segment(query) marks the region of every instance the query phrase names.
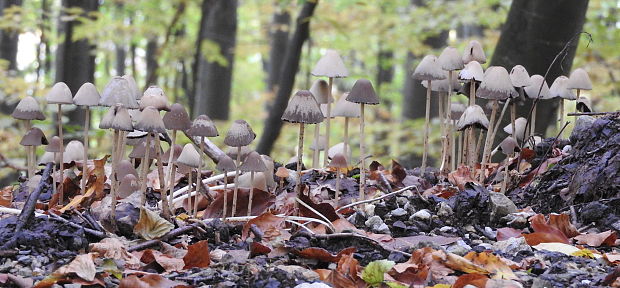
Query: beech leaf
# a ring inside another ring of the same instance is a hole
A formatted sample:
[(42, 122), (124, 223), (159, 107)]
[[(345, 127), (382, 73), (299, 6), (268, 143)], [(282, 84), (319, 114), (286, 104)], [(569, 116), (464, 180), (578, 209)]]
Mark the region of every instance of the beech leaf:
[(140, 235), (143, 239), (148, 240), (156, 239), (164, 235), (175, 227), (170, 223), (155, 213), (145, 208), (141, 208), (140, 216), (138, 221), (134, 227), (134, 233)]

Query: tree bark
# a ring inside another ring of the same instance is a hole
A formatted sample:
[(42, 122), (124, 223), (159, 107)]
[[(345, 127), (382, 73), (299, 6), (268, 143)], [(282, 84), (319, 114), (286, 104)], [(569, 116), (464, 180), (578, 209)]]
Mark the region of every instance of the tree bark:
[[(0, 31), (0, 58), (8, 61), (9, 65), (9, 70), (16, 70), (17, 68), (16, 58), (19, 32), (15, 29), (4, 29)], [(4, 10), (13, 6), (22, 6), (22, 0), (0, 0), (0, 16), (4, 15)]]
[(157, 71), (158, 68), (157, 55), (158, 46), (157, 37), (152, 38), (148, 39), (146, 49), (146, 63), (147, 75), (146, 79), (147, 83), (145, 83), (145, 87), (148, 87), (150, 85), (157, 85), (158, 78)]
[(280, 72), (284, 58), (280, 56), (285, 55), (290, 27), (290, 15), (288, 11), (282, 8), (274, 13), (270, 29), (270, 37), (271, 35), (269, 59), (267, 65), (268, 74), (267, 85), (268, 90), (274, 92), (277, 90), (277, 83), (279, 82)]
[(221, 55), (225, 60), (224, 62), (216, 61), (208, 61), (202, 53), (198, 65), (198, 73), (193, 110), (195, 115), (205, 114), (213, 119), (226, 120), (229, 118), (229, 111), (234, 61), (234, 52), (236, 43), (237, 21), (237, 0), (217, 0), (209, 11), (209, 14), (205, 23), (205, 39), (211, 41), (219, 46)]
[(273, 107), (269, 112), (267, 119), (265, 121), (265, 126), (258, 145), (256, 151), (261, 154), (270, 154), (274, 144), (280, 134), (283, 123), (281, 117), (286, 107), (295, 82), (296, 73), (298, 70), (303, 44), (309, 38), (310, 32), (310, 20), (319, 1), (305, 1), (297, 18), (295, 30), (288, 44), (280, 73), (279, 82), (279, 88), (277, 92)]

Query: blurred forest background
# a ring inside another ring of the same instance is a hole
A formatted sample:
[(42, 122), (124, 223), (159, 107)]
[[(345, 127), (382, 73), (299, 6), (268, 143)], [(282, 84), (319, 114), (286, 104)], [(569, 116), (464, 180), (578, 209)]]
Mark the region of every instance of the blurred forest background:
[[(382, 101), (381, 105), (370, 108), (368, 134), (372, 136), (370, 150), (374, 159), (386, 162), (393, 157), (409, 167), (418, 164), (422, 150), (422, 128), (424, 121), (424, 88), (409, 76), (425, 54), (438, 55), (447, 44), (462, 50), (472, 38), (481, 42), (489, 60), (484, 66), (501, 65), (510, 70), (516, 63), (525, 66), (531, 75), (544, 73), (555, 56), (569, 40), (583, 30), (591, 34), (592, 41), (582, 34), (551, 71), (547, 80), (550, 85), (558, 75), (568, 75), (575, 67), (584, 67), (590, 74), (595, 90), (587, 91), (596, 111), (613, 111), (620, 107), (620, 87), (616, 79), (620, 76), (620, 0), (467, 0), (340, 0), (334, 1), (266, 0), (0, 0), (0, 133), (0, 176), (6, 177), (12, 170), (6, 166), (24, 166), (25, 153), (18, 149), (22, 131), (9, 115), (18, 101), (28, 95), (34, 96), (44, 105), (45, 92), (54, 82), (65, 81), (74, 93), (85, 81), (93, 82), (101, 90), (114, 75), (132, 74), (139, 86), (160, 85), (171, 101), (185, 104), (194, 116), (204, 113), (217, 121), (219, 132), (223, 134), (232, 120), (245, 118), (259, 135), (252, 147), (283, 162), (295, 155), (296, 126), (282, 124), (279, 119), (281, 111), (272, 105), (277, 97), (287, 98), (298, 89), (308, 89), (316, 79), (309, 72), (326, 49), (337, 49), (352, 75), (335, 81), (337, 97), (350, 88), (357, 78), (367, 78), (372, 81)], [(539, 111), (537, 133), (557, 132), (554, 122), (557, 101), (550, 101)], [(81, 132), (82, 110), (64, 106), (75, 111), (65, 114), (65, 138), (78, 138)], [(93, 129), (91, 152), (102, 154), (110, 148), (104, 131)], [(432, 123), (431, 155), (436, 157), (440, 151), (438, 121)], [(34, 123), (52, 136), (52, 107), (46, 107), (48, 120)], [(332, 124), (332, 143), (339, 142), (337, 135), (342, 135), (341, 119)], [(103, 109), (93, 111), (93, 127), (97, 127)], [(455, 96), (453, 101), (465, 101), (464, 96)], [(222, 137), (213, 141), (222, 147)], [(437, 109), (434, 102), (431, 110), (436, 114)], [(519, 108), (523, 116), (526, 106)], [(354, 133), (352, 147), (357, 144)]]

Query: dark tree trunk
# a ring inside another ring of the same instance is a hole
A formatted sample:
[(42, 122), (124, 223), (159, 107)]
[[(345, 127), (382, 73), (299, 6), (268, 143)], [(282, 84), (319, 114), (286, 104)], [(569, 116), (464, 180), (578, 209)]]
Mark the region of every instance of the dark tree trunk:
[(377, 55), (377, 68), (376, 85), (380, 95), (381, 85), (384, 84), (391, 83), (393, 79), (394, 74), (393, 55), (394, 57), (393, 51), (389, 50), (383, 50), (381, 48)]
[[(203, 0), (201, 7), (201, 16), (198, 33), (196, 38), (196, 42), (195, 46), (196, 48), (193, 61), (191, 68), (191, 89), (188, 100), (190, 107), (195, 107), (196, 90), (198, 83), (199, 72), (200, 62), (202, 58), (202, 46), (203, 42), (206, 38), (206, 31), (207, 21), (209, 17), (209, 11), (211, 10), (215, 0)], [(190, 109), (189, 113), (192, 116), (197, 116), (194, 113), (194, 109)]]
[(279, 82), (279, 88), (277, 92), (274, 104), (266, 119), (263, 132), (256, 150), (261, 154), (270, 154), (274, 143), (277, 139), (280, 133), (283, 124), (281, 117), (286, 107), (295, 82), (296, 73), (298, 70), (303, 46), (305, 41), (309, 38), (310, 32), (310, 22), (317, 4), (318, 0), (314, 1), (305, 1), (297, 18), (295, 30), (292, 37), (289, 42), (280, 73)]
[[(0, 30), (0, 58), (8, 61), (9, 65), (9, 70), (16, 70), (17, 68), (16, 58), (17, 52), (18, 38), (19, 34), (17, 30), (9, 29)], [(22, 0), (0, 0), (0, 16), (4, 14), (4, 10), (13, 6), (22, 6)]]
[(219, 46), (220, 50), (220, 54), (224, 57), (225, 61), (208, 61), (204, 55), (201, 55), (198, 65), (198, 77), (196, 85), (194, 104), (194, 115), (206, 114), (213, 119), (226, 120), (229, 118), (229, 111), (234, 61), (234, 52), (236, 43), (237, 21), (237, 0), (217, 0), (209, 10), (209, 14), (205, 24), (205, 39), (211, 41)]
[[(568, 0), (548, 1), (522, 0), (520, 1), (513, 1), (506, 21), (503, 26), (501, 35), (492, 58), (491, 65), (505, 67), (508, 71), (517, 64), (523, 65), (531, 75), (537, 74), (544, 75), (554, 58), (571, 38), (582, 30), (588, 5), (588, 0)], [(544, 134), (548, 126), (554, 123), (556, 113), (552, 113), (558, 106), (558, 102), (554, 100), (543, 100), (538, 103), (535, 132)], [(574, 41), (572, 46), (567, 50), (567, 54), (556, 61), (547, 76), (546, 80), (549, 85), (560, 75), (569, 75), (577, 47), (578, 41)], [(526, 105), (518, 106), (517, 110), (518, 116), (527, 117), (532, 103), (528, 100)]]
[(284, 58), (283, 55), (285, 55), (287, 42), (288, 41), (290, 26), (290, 13), (286, 10), (282, 9), (274, 13), (270, 29), (270, 48), (269, 59), (267, 65), (268, 76), (267, 85), (268, 90), (274, 92), (277, 90), (277, 83), (279, 82), (280, 72)]
[[(125, 62), (127, 57), (126, 43), (121, 42), (121, 43), (116, 42), (115, 45), (115, 69), (116, 75), (121, 76), (125, 74), (126, 66)], [(115, 4), (115, 12), (120, 21), (125, 19), (123, 11), (125, 5), (121, 2)], [(131, 76), (135, 77), (134, 75)]]
[(146, 78), (149, 83), (145, 83), (146, 88), (150, 85), (157, 85), (158, 76), (157, 73), (158, 66), (157, 57), (157, 52), (158, 46), (157, 37), (153, 37), (147, 41), (146, 52), (146, 62), (147, 76)]

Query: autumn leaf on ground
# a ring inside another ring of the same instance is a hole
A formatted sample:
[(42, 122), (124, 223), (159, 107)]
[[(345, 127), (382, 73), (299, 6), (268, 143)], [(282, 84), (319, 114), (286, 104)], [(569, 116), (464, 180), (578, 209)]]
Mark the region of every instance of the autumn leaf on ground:
[(574, 237), (581, 234), (577, 230), (575, 226), (570, 222), (570, 216), (567, 214), (557, 214), (553, 213), (548, 215), (549, 219), (548, 224), (559, 229), (565, 236), (569, 238)]
[(464, 166), (459, 166), (456, 171), (449, 173), (448, 177), (448, 181), (454, 185), (456, 185), (462, 192), (465, 188), (465, 184), (469, 182), (476, 182), (471, 176), (471, 172), (470, 167), (462, 165)]
[(588, 245), (593, 247), (606, 246), (614, 246), (617, 238), (616, 233), (610, 230), (605, 232), (594, 234), (585, 234), (579, 235), (574, 237), (578, 244), (583, 244)]
[(586, 249), (581, 249), (581, 250), (574, 252), (571, 254), (572, 256), (583, 257), (593, 259), (595, 258), (594, 253), (593, 254), (592, 250)]
[(499, 241), (503, 241), (512, 238), (518, 238), (523, 236), (521, 235), (523, 231), (519, 229), (516, 229), (508, 227), (503, 227), (498, 229), (497, 228), (497, 232), (496, 239)]
[(606, 260), (610, 262), (610, 264), (615, 265), (616, 265), (620, 264), (620, 253), (616, 252), (611, 252), (609, 253), (604, 253), (603, 256)]
[(486, 284), (489, 279), (486, 275), (474, 273), (470, 273), (468, 274), (464, 274), (458, 277), (456, 281), (451, 287), (452, 288), (462, 288), (468, 285), (472, 285), (476, 287), (485, 287)]
[(203, 240), (189, 246), (187, 254), (183, 258), (185, 265), (184, 269), (195, 268), (193, 267), (203, 268), (207, 268), (210, 264), (210, 260), (209, 249), (207, 240)]
[(141, 208), (139, 220), (134, 227), (134, 233), (139, 235), (146, 240), (150, 240), (158, 238), (164, 235), (175, 227), (175, 226), (158, 215), (156, 213), (144, 208)]
[(353, 287), (363, 288), (367, 286), (366, 282), (365, 282), (358, 276), (359, 272), (359, 266), (358, 261), (354, 258), (352, 252), (351, 254), (343, 255), (339, 261), (336, 269), (332, 271), (324, 271), (320, 269), (316, 272), (320, 275), (320, 279), (325, 282), (331, 284), (336, 288), (355, 288)]
[(72, 274), (74, 274), (83, 279), (87, 281), (94, 281), (96, 274), (96, 269), (95, 265), (93, 261), (93, 253), (83, 254), (77, 256), (68, 264), (61, 267), (54, 272), (55, 275), (60, 276), (66, 276)]
[(300, 251), (293, 250), (293, 253), (297, 254), (297, 255), (307, 259), (316, 259), (323, 262), (333, 262), (335, 263), (339, 261), (343, 255), (353, 254), (357, 249), (353, 247), (346, 248), (340, 251), (335, 255), (331, 254), (330, 252), (325, 249), (317, 247), (310, 247), (304, 249)]
[(89, 252), (97, 252), (101, 256), (105, 258), (117, 259), (125, 261), (125, 268), (135, 269), (139, 268), (140, 262), (138, 258), (131, 254), (127, 252), (123, 243), (119, 240), (115, 238), (106, 238), (97, 243), (93, 243), (89, 244)]
[(568, 244), (570, 241), (569, 239), (558, 227), (550, 225), (545, 219), (545, 216), (541, 214), (538, 214), (529, 218), (530, 224), (535, 232), (528, 234), (522, 234), (525, 238), (528, 245), (532, 246), (537, 245), (541, 243), (547, 243), (556, 242)]
[(467, 259), (480, 266), (491, 273), (493, 279), (509, 279), (511, 280), (519, 278), (513, 273), (512, 269), (501, 260), (501, 257), (495, 255), (487, 252), (475, 253), (477, 252), (470, 252), (463, 258)]
[(13, 197), (13, 188), (12, 186), (8, 186), (3, 188), (0, 191), (0, 206), (9, 207), (9, 209), (12, 205)]
[(549, 251), (562, 253), (569, 256), (576, 252), (578, 252), (580, 249), (576, 247), (569, 244), (561, 243), (542, 243), (533, 246), (531, 247), (537, 250), (545, 250)]
[(174, 258), (164, 254), (158, 251), (150, 249), (145, 249), (147, 250), (141, 251), (140, 261), (146, 264), (153, 264), (154, 261), (162, 268), (167, 272), (180, 271), (184, 269), (185, 263), (183, 259)]
[(166, 278), (160, 275), (154, 274), (149, 274), (139, 277), (135, 275), (131, 275), (122, 279), (119, 288), (171, 288), (190, 287), (178, 282), (173, 281)]
[(260, 231), (265, 231), (273, 227), (278, 229), (283, 228), (284, 218), (273, 215), (271, 212), (266, 212), (250, 220), (244, 224), (242, 231), (242, 239), (246, 240), (245, 239), (250, 236), (250, 228), (253, 224), (257, 226)]
[(23, 288), (28, 288), (33, 287), (33, 285), (34, 281), (32, 279), (28, 278), (24, 278), (20, 276), (16, 275), (8, 274), (0, 274), (0, 286), (5, 287), (14, 287), (10, 285), (15, 285), (16, 287)]

